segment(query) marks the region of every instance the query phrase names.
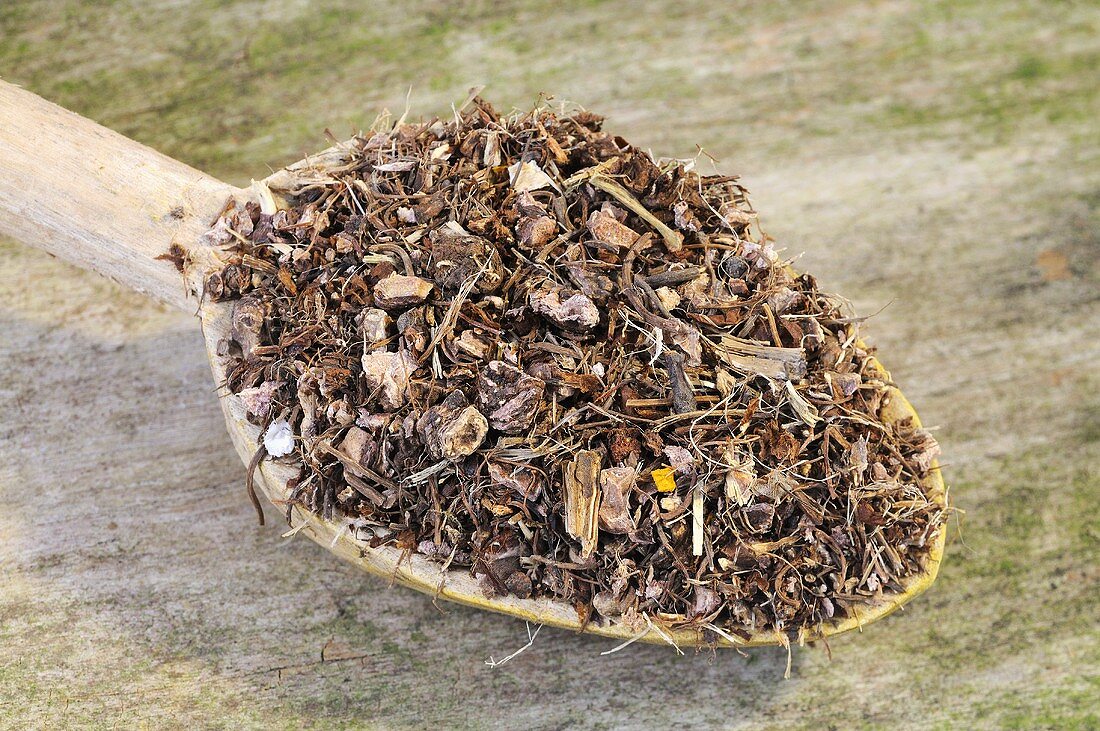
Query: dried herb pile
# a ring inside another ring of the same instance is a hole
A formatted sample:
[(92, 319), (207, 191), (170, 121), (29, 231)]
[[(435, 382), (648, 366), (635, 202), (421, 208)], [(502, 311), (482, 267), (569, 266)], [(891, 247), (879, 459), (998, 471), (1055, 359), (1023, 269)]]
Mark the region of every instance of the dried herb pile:
[(929, 434), (906, 423), (885, 425), (877, 414), (888, 389), (838, 297), (820, 291), (812, 275), (793, 273), (754, 226), (756, 216), (735, 176), (697, 174), (686, 161), (659, 161), (602, 129), (603, 119), (584, 110), (558, 114), (546, 107), (504, 118), (478, 97), (447, 119), (399, 125), (345, 142), (342, 164), (314, 172), (283, 200), (261, 188), (261, 203), (228, 211), (207, 236), (227, 252), (228, 264), (206, 281), (204, 297), (235, 301), (227, 383), (265, 433), (260, 458), (301, 464), (290, 502), (329, 518), (349, 516), (359, 538), (412, 551), (477, 577), (485, 593), (555, 598), (571, 604), (588, 622), (612, 617), (633, 627), (692, 625), (741, 636), (767, 629), (790, 634), (837, 617), (921, 570), (944, 513), (919, 486), (939, 449)]

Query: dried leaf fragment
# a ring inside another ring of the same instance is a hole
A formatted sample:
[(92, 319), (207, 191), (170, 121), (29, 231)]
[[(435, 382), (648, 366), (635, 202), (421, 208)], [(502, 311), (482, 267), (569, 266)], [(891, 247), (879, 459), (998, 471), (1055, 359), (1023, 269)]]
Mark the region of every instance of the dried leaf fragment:
[(651, 475), (658, 492), (665, 493), (669, 493), (675, 491), (676, 487), (676, 483), (674, 475), (675, 471), (669, 467), (662, 467), (652, 471)]
[(556, 183), (541, 168), (538, 164), (532, 161), (515, 162), (508, 167), (510, 183), (517, 192), (525, 192), (549, 187), (556, 188)]

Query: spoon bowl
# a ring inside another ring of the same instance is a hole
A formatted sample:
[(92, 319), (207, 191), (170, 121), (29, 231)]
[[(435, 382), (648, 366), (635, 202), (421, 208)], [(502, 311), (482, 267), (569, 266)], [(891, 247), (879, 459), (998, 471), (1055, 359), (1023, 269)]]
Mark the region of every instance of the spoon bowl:
[[(260, 449), (261, 430), (248, 421), (243, 402), (224, 387), (229, 360), (221, 344), (231, 335), (232, 302), (213, 302), (201, 296), (205, 277), (223, 264), (218, 250), (203, 243), (203, 234), (230, 203), (257, 199), (257, 189), (282, 198), (326, 177), (326, 172), (346, 162), (344, 150), (337, 146), (273, 174), (251, 191), (228, 185), (9, 84), (0, 84), (0, 231), (177, 307), (197, 313), (230, 438), (244, 464), (250, 464)], [(621, 639), (690, 646), (730, 646), (787, 645), (790, 638), (774, 630), (755, 631), (744, 637), (665, 625), (658, 617), (639, 630), (614, 620), (585, 621), (570, 604), (546, 598), (487, 597), (468, 570), (448, 570), (420, 555), (389, 546), (372, 547), (357, 536), (349, 518), (327, 519), (289, 504), (288, 482), (299, 475), (295, 465), (269, 459), (258, 466), (254, 481), (270, 503), (289, 516), (293, 534), (300, 533), (362, 569), (434, 597), (508, 615), (531, 622)], [(848, 615), (802, 631), (797, 641), (812, 641), (856, 629), (887, 615), (926, 589), (934, 581), (942, 558), (946, 532), (942, 525), (934, 532), (923, 572), (903, 579), (900, 592), (884, 591), (849, 609)], [(919, 417), (883, 367), (872, 358), (867, 375), (886, 383), (887, 392), (879, 416), (885, 422), (920, 426)], [(946, 510), (946, 491), (937, 465), (933, 464), (921, 486), (935, 503)], [(170, 248), (188, 260), (182, 279), (166, 255)]]

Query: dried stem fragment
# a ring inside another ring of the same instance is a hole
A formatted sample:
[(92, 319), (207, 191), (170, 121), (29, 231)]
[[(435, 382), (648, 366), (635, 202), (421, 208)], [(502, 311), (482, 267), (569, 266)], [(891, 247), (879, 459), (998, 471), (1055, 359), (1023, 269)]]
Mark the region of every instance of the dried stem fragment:
[(581, 545), (580, 558), (587, 558), (594, 552), (598, 538), (598, 520), (600, 461), (599, 453), (591, 450), (583, 450), (578, 452), (574, 460), (565, 464), (564, 487), (565, 527), (568, 534), (579, 541)]

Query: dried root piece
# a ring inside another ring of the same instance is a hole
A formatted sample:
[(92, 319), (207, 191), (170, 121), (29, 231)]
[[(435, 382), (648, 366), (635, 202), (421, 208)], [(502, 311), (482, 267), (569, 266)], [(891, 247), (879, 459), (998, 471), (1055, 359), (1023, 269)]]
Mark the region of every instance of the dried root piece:
[(433, 235), (432, 264), (433, 281), (444, 291), (460, 289), (466, 282), (476, 279), (475, 289), (480, 292), (493, 292), (502, 284), (504, 273), (499, 252), (485, 239), (477, 236), (461, 235), (443, 229)]
[(363, 378), (366, 385), (378, 395), (378, 402), (382, 408), (388, 411), (396, 410), (405, 404), (408, 398), (410, 381), (419, 366), (417, 360), (402, 350), (396, 353), (382, 352), (373, 352), (365, 354), (362, 358)]
[(479, 404), (488, 416), (492, 427), (507, 434), (518, 434), (529, 428), (539, 408), (546, 383), (539, 379), (524, 373), (514, 366), (501, 361), (491, 361), (481, 372), (477, 384)]
[(433, 283), (419, 277), (402, 275), (394, 273), (379, 281), (374, 290), (374, 299), (377, 306), (385, 310), (402, 309), (425, 302), (432, 291)]
[(248, 358), (261, 343), (261, 335), (267, 315), (268, 307), (264, 302), (255, 297), (244, 297), (236, 302), (233, 307), (230, 340), (239, 347), (242, 357)]
[(482, 443), (488, 431), (488, 423), (484, 416), (473, 406), (469, 405), (461, 392), (454, 392), (440, 404), (429, 409), (417, 422), (416, 427), (421, 439), (434, 459), (445, 459), (453, 461), (474, 453)]
[(567, 330), (585, 331), (593, 328), (599, 323), (600, 313), (594, 302), (587, 296), (579, 292), (573, 292), (545, 281), (528, 295), (530, 307), (537, 313), (544, 316), (556, 325)]

